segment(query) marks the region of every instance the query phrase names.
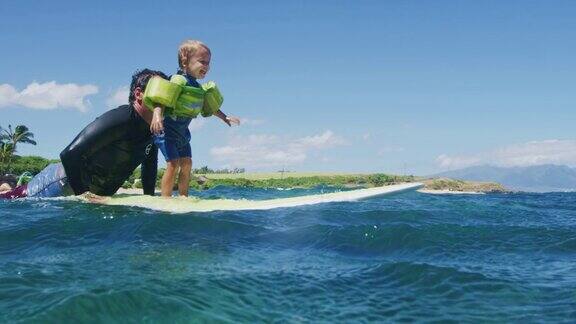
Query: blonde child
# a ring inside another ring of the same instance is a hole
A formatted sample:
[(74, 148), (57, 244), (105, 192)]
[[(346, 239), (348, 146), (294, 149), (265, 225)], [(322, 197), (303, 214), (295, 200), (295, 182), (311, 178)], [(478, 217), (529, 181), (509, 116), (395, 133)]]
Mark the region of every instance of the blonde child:
[[(178, 173), (178, 188), (180, 196), (188, 196), (190, 176), (192, 165), (192, 156), (190, 144), (191, 136), (188, 126), (193, 118), (184, 117), (164, 116), (164, 109), (158, 106), (154, 111), (150, 128), (153, 134), (158, 134), (164, 133), (164, 141), (165, 149), (161, 149), (167, 163), (167, 167), (161, 182), (161, 195), (164, 197), (171, 197), (176, 176)], [(195, 40), (186, 40), (180, 46), (178, 52), (178, 59), (179, 69), (177, 73), (183, 75), (187, 81), (187, 86), (200, 87), (200, 84), (196, 81), (204, 78), (210, 69), (211, 51), (206, 45), (199, 41)], [(227, 116), (219, 109), (214, 115), (218, 117), (229, 126), (235, 125), (239, 125), (240, 121), (237, 117)]]

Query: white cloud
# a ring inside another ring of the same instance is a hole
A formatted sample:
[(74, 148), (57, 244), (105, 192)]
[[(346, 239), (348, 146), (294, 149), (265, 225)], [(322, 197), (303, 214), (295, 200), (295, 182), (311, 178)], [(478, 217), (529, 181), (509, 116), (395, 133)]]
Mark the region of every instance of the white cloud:
[(190, 131), (193, 132), (200, 130), (205, 125), (206, 121), (206, 119), (202, 118), (195, 118), (194, 120), (193, 118), (189, 126)]
[(32, 109), (51, 110), (62, 108), (74, 108), (80, 111), (86, 111), (90, 104), (89, 100), (84, 97), (98, 93), (98, 87), (94, 85), (79, 85), (71, 83), (65, 84), (59, 84), (54, 81), (43, 83), (33, 82), (20, 92), (14, 87), (8, 84), (0, 84), (0, 108), (8, 106), (19, 106)]
[(210, 152), (213, 158), (217, 161), (232, 167), (259, 168), (280, 167), (294, 165), (304, 162), (307, 158), (309, 153), (345, 144), (346, 141), (335, 135), (332, 131), (328, 130), (321, 134), (294, 139), (282, 139), (277, 136), (264, 134), (260, 135), (238, 136), (232, 137), (227, 146), (216, 147), (212, 148)]
[(241, 118), (241, 125), (244, 126), (258, 126), (264, 124), (264, 120), (256, 119), (245, 118)]
[(116, 89), (116, 90), (106, 101), (107, 106), (110, 108), (114, 108), (118, 106), (128, 104), (129, 96), (129, 87), (127, 86), (123, 86)]
[(292, 145), (296, 147), (309, 148), (323, 149), (346, 144), (346, 143), (341, 137), (335, 136), (333, 132), (328, 130), (323, 133), (319, 135), (309, 136), (301, 138), (296, 140)]
[(481, 158), (477, 157), (455, 156), (449, 156), (445, 154), (442, 154), (436, 158), (436, 161), (441, 168), (452, 169), (456, 169), (463, 168), (475, 165), (483, 164)]
[(440, 167), (448, 169), (455, 169), (478, 165), (488, 164), (492, 165), (508, 167), (515, 166), (527, 166), (545, 164), (560, 164), (572, 166), (576, 166), (576, 140), (543, 140), (541, 141), (533, 141), (525, 143), (503, 147), (492, 151), (469, 155), (459, 155), (451, 156), (444, 154), (437, 157), (436, 161)]
[(8, 84), (1, 84), (0, 87), (0, 107), (2, 107), (10, 105), (15, 101), (18, 95), (18, 93), (15, 88)]
[(366, 141), (370, 139), (371, 138), (371, 134), (369, 133), (365, 133), (362, 135), (362, 139)]

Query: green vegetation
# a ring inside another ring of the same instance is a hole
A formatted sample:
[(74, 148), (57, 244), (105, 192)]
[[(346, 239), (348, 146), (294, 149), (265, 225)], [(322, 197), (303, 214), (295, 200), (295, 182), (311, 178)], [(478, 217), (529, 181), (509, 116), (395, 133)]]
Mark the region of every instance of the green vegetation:
[(251, 180), (279, 179), (290, 178), (314, 177), (315, 176), (323, 177), (340, 176), (361, 176), (364, 174), (356, 174), (350, 173), (350, 174), (339, 172), (341, 173), (317, 172), (290, 172), (286, 171), (282, 172), (251, 173), (238, 173), (236, 174), (232, 173), (228, 174), (216, 173), (209, 173), (199, 172), (198, 173), (196, 169), (193, 173), (199, 176), (205, 176), (211, 179), (242, 179), (240, 178)]
[[(260, 188), (308, 188), (320, 186), (347, 187), (371, 187), (416, 181), (424, 183), (425, 189), (434, 190), (445, 190), (459, 192), (482, 192), (486, 193), (509, 192), (506, 188), (497, 183), (462, 181), (444, 178), (436, 179), (429, 179), (411, 176), (402, 176), (379, 173), (373, 174), (311, 173), (294, 172), (284, 173), (279, 172), (275, 173), (244, 173), (236, 174), (232, 173), (226, 174), (221, 173), (207, 174), (200, 174), (194, 173), (189, 186), (194, 189), (207, 189), (219, 186), (251, 187)], [(137, 169), (124, 185), (123, 188), (141, 188), (140, 177), (140, 169)], [(160, 180), (165, 169), (159, 169), (156, 187), (160, 187)], [(200, 177), (205, 181), (201, 184), (197, 183)]]
[(427, 179), (422, 181), (425, 185), (425, 189), (434, 190), (445, 190), (457, 192), (472, 192), (495, 193), (508, 192), (508, 190), (500, 184), (496, 183), (486, 182), (477, 182), (457, 180), (446, 178), (439, 178), (435, 179)]
[[(296, 173), (288, 175), (283, 175), (271, 173), (264, 174), (254, 173), (247, 173), (245, 174), (194, 174), (190, 183), (190, 187), (196, 189), (206, 189), (218, 186), (232, 186), (247, 187), (270, 188), (307, 188), (325, 185), (325, 186), (346, 187), (370, 187), (405, 182), (414, 182), (414, 176), (401, 176), (382, 174), (352, 174), (348, 175), (309, 173)], [(140, 177), (140, 171), (138, 168), (124, 185), (124, 189), (132, 187), (141, 188)], [(160, 169), (158, 173), (157, 186), (159, 186), (164, 169)], [(203, 176), (206, 180), (203, 184), (198, 184), (198, 177)]]
[(1, 141), (0, 142), (0, 175), (2, 175), (8, 172), (8, 168), (11, 162), (12, 157), (13, 153), (13, 146), (12, 144)]
[(17, 150), (18, 143), (26, 143), (36, 145), (36, 141), (33, 140), (34, 134), (29, 131), (28, 127), (21, 125), (16, 126), (14, 130), (10, 124), (7, 129), (0, 127), (0, 175), (8, 172), (17, 173), (16, 171), (13, 171), (12, 163), (15, 162), (15, 153)]
[(214, 170), (208, 167), (209, 166), (204, 166), (202, 167), (197, 169), (193, 169), (193, 173), (202, 174), (241, 174), (245, 172), (245, 168), (237, 168), (231, 169), (223, 168), (225, 169)]
[(203, 185), (199, 185), (195, 180), (191, 181), (191, 187), (196, 188), (209, 188), (222, 185), (227, 186), (253, 187), (264, 188), (309, 188), (323, 185), (327, 186), (344, 187), (370, 187), (403, 182), (411, 182), (415, 179), (411, 176), (398, 176), (383, 174), (371, 174), (369, 175), (316, 175), (295, 177), (275, 178), (264, 178), (256, 179), (248, 177), (213, 177), (213, 175), (206, 175), (207, 180)]
[(19, 175), (25, 172), (29, 172), (34, 175), (38, 173), (45, 168), (48, 164), (52, 163), (59, 162), (59, 160), (51, 160), (47, 159), (37, 156), (21, 156), (13, 155), (11, 164), (9, 169), (7, 169), (7, 172), (17, 175)]

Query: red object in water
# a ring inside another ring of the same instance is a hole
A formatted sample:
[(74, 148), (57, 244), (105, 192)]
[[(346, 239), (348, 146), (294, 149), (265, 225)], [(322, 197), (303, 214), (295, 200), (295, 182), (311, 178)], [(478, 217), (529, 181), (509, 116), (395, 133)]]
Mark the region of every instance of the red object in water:
[(27, 185), (25, 184), (20, 186), (19, 186), (7, 192), (3, 193), (0, 194), (0, 198), (11, 199), (22, 198), (27, 197)]

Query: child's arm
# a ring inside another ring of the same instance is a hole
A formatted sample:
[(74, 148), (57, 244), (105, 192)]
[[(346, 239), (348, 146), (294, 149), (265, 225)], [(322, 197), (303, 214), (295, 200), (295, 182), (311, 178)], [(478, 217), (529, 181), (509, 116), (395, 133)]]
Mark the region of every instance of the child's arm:
[(229, 126), (236, 125), (240, 125), (240, 119), (237, 117), (231, 116), (229, 117), (221, 111), (219, 110), (215, 112), (214, 115), (218, 117), (223, 121)]
[(163, 117), (164, 107), (160, 106), (154, 107), (152, 120), (150, 126), (150, 131), (154, 134), (159, 134), (163, 132)]

